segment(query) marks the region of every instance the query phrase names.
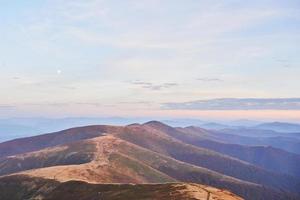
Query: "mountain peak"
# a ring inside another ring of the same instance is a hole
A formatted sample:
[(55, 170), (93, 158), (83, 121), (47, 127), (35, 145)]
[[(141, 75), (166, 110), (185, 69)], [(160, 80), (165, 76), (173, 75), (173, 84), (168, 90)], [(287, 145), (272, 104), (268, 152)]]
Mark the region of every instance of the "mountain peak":
[(128, 125), (127, 126), (127, 127), (136, 126), (140, 126), (142, 124), (137, 123), (133, 123)]
[(143, 125), (154, 126), (169, 126), (159, 121), (151, 120), (153, 121), (149, 121), (143, 124)]

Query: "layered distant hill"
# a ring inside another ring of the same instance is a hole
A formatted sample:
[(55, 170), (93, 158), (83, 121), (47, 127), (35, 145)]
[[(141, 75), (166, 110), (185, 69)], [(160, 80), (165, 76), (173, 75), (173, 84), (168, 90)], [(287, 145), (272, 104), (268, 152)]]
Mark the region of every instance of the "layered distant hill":
[(267, 147), (269, 146), (284, 150), (293, 153), (300, 154), (300, 133), (285, 133), (277, 132), (269, 130), (263, 130), (244, 128), (239, 129), (224, 129), (216, 131), (211, 130), (209, 136), (211, 139), (215, 139), (223, 142), (237, 144), (252, 146), (263, 146)]
[(281, 132), (300, 132), (300, 124), (285, 123), (281, 122), (273, 122), (271, 123), (266, 123), (260, 124), (256, 126), (253, 127), (259, 129), (271, 130)]
[[(300, 175), (297, 167), (300, 163), (299, 155), (279, 149), (260, 146), (247, 146), (226, 142), (214, 132), (195, 127), (175, 128), (157, 121), (153, 121), (143, 124), (134, 124), (126, 126), (108, 126), (102, 125), (73, 128), (63, 131), (0, 143), (0, 190), (5, 192), (0, 194), (0, 199), (11, 197), (11, 199), (33, 199), (38, 196), (42, 199), (73, 199), (74, 191), (79, 195), (80, 199), (96, 199), (98, 194), (103, 199), (226, 199), (239, 199), (238, 195), (246, 199), (299, 199), (300, 189)], [(127, 185), (132, 182), (136, 185)], [(228, 190), (236, 194), (229, 193)]]

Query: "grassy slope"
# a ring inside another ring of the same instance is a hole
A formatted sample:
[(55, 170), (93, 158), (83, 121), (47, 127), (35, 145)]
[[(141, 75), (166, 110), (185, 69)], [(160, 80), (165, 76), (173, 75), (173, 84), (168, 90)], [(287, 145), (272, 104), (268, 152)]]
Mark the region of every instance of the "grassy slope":
[(0, 199), (5, 200), (37, 199), (46, 200), (56, 200), (58, 199), (63, 200), (68, 199), (89, 200), (93, 199), (114, 200), (126, 200), (130, 199), (135, 200), (147, 200), (151, 199), (153, 200), (168, 199), (205, 200), (209, 192), (212, 199), (235, 200), (241, 200), (241, 198), (227, 191), (221, 190), (206, 186), (194, 184), (173, 183), (165, 184), (153, 184), (149, 185), (145, 184), (141, 185), (115, 184), (90, 184), (85, 182), (71, 181), (61, 183), (52, 180), (39, 178), (34, 178), (26, 176), (15, 175), (7, 177), (0, 178)]
[(54, 147), (44, 149), (39, 151), (22, 154), (1, 158), (0, 159), (0, 176), (2, 175), (9, 174), (17, 172), (22, 171), (39, 168), (63, 165), (73, 165), (86, 163), (92, 161), (94, 154), (95, 150), (96, 150), (94, 145), (90, 143), (83, 140), (78, 142), (72, 143), (65, 145)]
[[(277, 199), (288, 199), (289, 197), (282, 193), (279, 193), (273, 190), (265, 188), (261, 186), (236, 179), (220, 174), (210, 170), (179, 161), (143, 148), (125, 141), (109, 136), (104, 136), (67, 145), (69, 146), (77, 146), (79, 153), (83, 152), (87, 149), (94, 149), (96, 152), (91, 162), (79, 165), (57, 166), (26, 171), (19, 173), (37, 177), (50, 178), (61, 181), (76, 180), (80, 180), (97, 183), (162, 183), (179, 181), (200, 183), (230, 190), (246, 198), (264, 199), (268, 198)], [(30, 153), (38, 156), (42, 151)], [(31, 157), (27, 153), (27, 157), (24, 157), (24, 162)], [(63, 154), (59, 151), (52, 151), (59, 155)], [(101, 145), (101, 150), (95, 147)], [(59, 149), (61, 148), (55, 147), (52, 149)], [(51, 149), (47, 149), (48, 153)]]
[(169, 156), (178, 160), (202, 167), (210, 169), (223, 174), (244, 180), (268, 186), (293, 192), (298, 192), (300, 187), (299, 182), (291, 177), (270, 172), (250, 164), (206, 149), (200, 148), (181, 142), (158, 130), (151, 127), (148, 124), (143, 126), (137, 126), (137, 125), (128, 127), (123, 133), (116, 135), (125, 140), (151, 150), (158, 153)]
[(269, 188), (263, 187), (262, 186), (232, 178), (210, 170), (200, 167), (179, 161), (174, 159), (148, 150), (134, 145), (128, 145), (127, 141), (119, 144), (119, 148), (124, 154), (129, 155), (137, 160), (146, 164), (168, 175), (169, 176), (181, 181), (188, 182), (193, 182), (202, 184), (209, 185), (219, 188), (224, 188), (229, 190), (247, 199), (289, 199), (293, 199), (291, 195), (283, 193), (278, 192)]
[(113, 126), (98, 125), (96, 126), (90, 126), (73, 128), (53, 133), (45, 134), (26, 138), (22, 138), (0, 143), (0, 158), (3, 157), (35, 151), (49, 147), (51, 147), (68, 143), (96, 137), (100, 136), (108, 132), (118, 132), (123, 127)]

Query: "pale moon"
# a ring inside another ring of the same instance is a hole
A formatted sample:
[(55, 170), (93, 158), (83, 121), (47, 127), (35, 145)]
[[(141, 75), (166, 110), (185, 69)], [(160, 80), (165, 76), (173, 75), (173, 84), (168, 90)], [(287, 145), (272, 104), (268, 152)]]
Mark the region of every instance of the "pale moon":
[(57, 70), (57, 74), (59, 75), (63, 72), (61, 70)]

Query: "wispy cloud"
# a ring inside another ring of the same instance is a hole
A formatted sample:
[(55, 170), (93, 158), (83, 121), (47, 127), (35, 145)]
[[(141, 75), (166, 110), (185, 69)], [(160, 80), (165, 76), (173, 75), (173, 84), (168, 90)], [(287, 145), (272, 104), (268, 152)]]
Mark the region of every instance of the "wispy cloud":
[(0, 105), (0, 115), (1, 117), (2, 113), (7, 114), (11, 112), (14, 112), (16, 110), (16, 106), (12, 105)]
[(8, 105), (0, 105), (0, 110), (4, 109), (2, 110), (9, 110), (7, 109), (11, 110), (9, 109), (14, 109), (15, 107), (16, 106)]
[(219, 78), (212, 78), (204, 77), (202, 78), (197, 78), (196, 80), (204, 82), (222, 82), (225, 81)]
[(289, 68), (293, 66), (292, 65), (290, 61), (291, 60), (280, 58), (274, 58), (275, 61), (280, 65), (285, 68)]
[(138, 81), (135, 81), (131, 82), (131, 84), (140, 86), (140, 87), (151, 90), (160, 90), (169, 88), (173, 87), (178, 86), (178, 84), (173, 82), (162, 83), (160, 84), (155, 84), (150, 82), (146, 82), (137, 80)]
[(164, 103), (162, 106), (163, 109), (172, 109), (176, 110), (180, 109), (185, 110), (300, 110), (300, 98), (220, 98), (222, 99), (217, 99), (201, 100), (188, 102), (176, 103)]

